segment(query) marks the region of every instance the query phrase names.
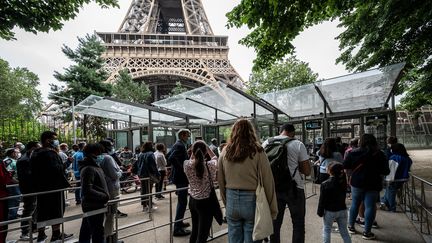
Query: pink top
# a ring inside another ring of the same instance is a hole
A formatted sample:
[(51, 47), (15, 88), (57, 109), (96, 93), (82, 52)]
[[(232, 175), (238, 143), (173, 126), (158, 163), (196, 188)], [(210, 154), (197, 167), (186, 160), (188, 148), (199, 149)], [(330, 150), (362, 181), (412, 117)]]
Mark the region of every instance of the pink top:
[[(198, 178), (195, 172), (194, 165), (193, 166), (194, 160), (186, 160), (184, 163), (184, 171), (189, 181), (189, 189), (188, 191), (191, 197), (195, 199), (204, 199), (210, 196), (211, 189), (210, 182), (208, 176), (208, 172), (207, 167), (205, 167), (204, 174), (202, 179)], [(213, 182), (216, 180), (217, 170), (217, 158), (215, 155), (211, 160), (207, 162), (208, 167), (210, 171)]]

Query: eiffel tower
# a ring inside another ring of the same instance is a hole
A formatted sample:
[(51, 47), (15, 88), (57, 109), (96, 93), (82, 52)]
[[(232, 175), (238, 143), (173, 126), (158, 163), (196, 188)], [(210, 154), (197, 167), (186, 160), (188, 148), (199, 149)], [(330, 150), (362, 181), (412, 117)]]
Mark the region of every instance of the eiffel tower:
[(193, 89), (205, 85), (215, 88), (218, 80), (239, 87), (243, 87), (243, 81), (228, 60), (228, 37), (214, 35), (204, 10), (201, 0), (133, 0), (126, 15), (117, 32), (113, 33), (97, 32), (106, 48), (106, 52), (102, 56), (106, 62), (104, 68), (110, 75), (106, 82), (114, 83), (119, 71), (126, 69), (135, 81), (144, 82), (151, 88), (153, 101), (166, 98), (179, 81), (186, 89)]

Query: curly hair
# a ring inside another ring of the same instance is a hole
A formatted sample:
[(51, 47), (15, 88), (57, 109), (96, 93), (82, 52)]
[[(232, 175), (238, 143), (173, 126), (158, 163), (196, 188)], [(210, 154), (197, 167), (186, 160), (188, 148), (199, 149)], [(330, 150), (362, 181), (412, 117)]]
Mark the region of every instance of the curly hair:
[(239, 162), (244, 161), (248, 156), (252, 159), (257, 152), (262, 152), (264, 151), (257, 139), (254, 127), (252, 125), (248, 120), (242, 118), (237, 120), (234, 124), (232, 128), (232, 132), (228, 143), (225, 149), (226, 153), (225, 156), (227, 160), (235, 162)]

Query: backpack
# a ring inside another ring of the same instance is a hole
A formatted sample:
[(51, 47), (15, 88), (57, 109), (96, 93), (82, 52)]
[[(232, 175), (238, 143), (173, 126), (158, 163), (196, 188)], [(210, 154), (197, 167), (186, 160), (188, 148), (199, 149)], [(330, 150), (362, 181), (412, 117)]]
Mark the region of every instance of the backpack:
[(297, 167), (292, 176), (289, 169), (288, 162), (288, 157), (287, 144), (291, 141), (296, 139), (294, 138), (286, 138), (280, 139), (270, 138), (265, 148), (265, 152), (269, 160), (275, 183), (275, 187), (277, 191), (284, 191), (288, 190), (292, 186), (296, 187), (296, 183), (293, 178), (297, 170)]

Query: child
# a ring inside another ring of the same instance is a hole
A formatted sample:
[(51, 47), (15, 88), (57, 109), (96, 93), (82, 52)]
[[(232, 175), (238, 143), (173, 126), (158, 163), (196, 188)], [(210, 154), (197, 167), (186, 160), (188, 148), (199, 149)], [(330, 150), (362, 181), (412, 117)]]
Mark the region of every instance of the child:
[(330, 178), (321, 184), (319, 203), (317, 212), (318, 216), (323, 217), (323, 242), (327, 243), (331, 242), (331, 230), (333, 222), (336, 221), (338, 224), (339, 231), (344, 242), (345, 243), (351, 243), (351, 239), (347, 229), (347, 209), (345, 203), (347, 182), (346, 184), (346, 177), (343, 171), (343, 164), (336, 162), (331, 162), (328, 167), (327, 170), (330, 175)]

